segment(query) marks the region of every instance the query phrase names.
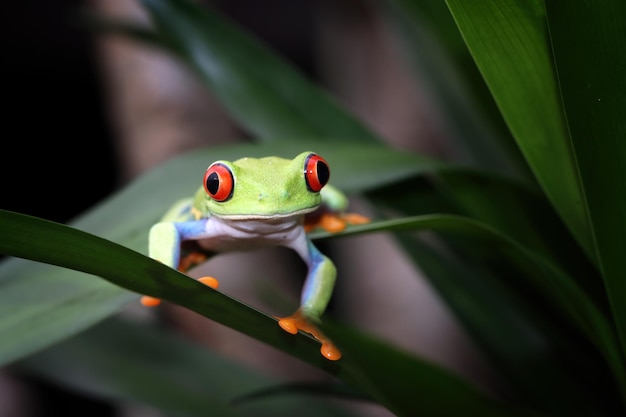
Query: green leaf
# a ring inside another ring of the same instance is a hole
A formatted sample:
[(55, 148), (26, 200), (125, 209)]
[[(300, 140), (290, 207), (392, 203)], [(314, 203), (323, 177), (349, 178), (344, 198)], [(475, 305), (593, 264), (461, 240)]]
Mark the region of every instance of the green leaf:
[(576, 163), (569, 141), (553, 66), (549, 40), (546, 30), (546, 20), (543, 2), (539, 0), (466, 1), (458, 0), (447, 0), (448, 5), (470, 51), (509, 127), (528, 163), (546, 194), (589, 258), (595, 262), (596, 258), (587, 212)]
[(193, 68), (234, 118), (260, 140), (314, 138), (326, 141), (330, 140), (355, 141), (378, 144), (379, 139), (358, 121), (344, 110), (331, 98), (270, 50), (211, 10), (186, 0), (141, 0), (156, 28), (157, 33), (169, 45), (176, 45), (175, 51)]
[(550, 0), (546, 1), (548, 21), (563, 103), (566, 113), (571, 141), (579, 167), (601, 269), (622, 343), (622, 348), (626, 353), (626, 303), (624, 297), (626, 293), (626, 262), (624, 256), (626, 249), (626, 187), (623, 177), (626, 164), (626, 124), (624, 117), (626, 110), (626, 80), (623, 75), (626, 64), (626, 49), (624, 45), (626, 5), (623, 1), (607, 1), (597, 4), (578, 0), (568, 1), (566, 5)]

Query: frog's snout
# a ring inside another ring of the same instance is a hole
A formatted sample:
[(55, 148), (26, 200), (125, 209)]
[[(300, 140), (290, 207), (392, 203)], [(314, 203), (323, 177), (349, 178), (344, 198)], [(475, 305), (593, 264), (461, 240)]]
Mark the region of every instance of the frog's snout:
[(261, 203), (269, 203), (273, 202), (286, 201), (290, 200), (291, 196), (290, 192), (288, 190), (284, 190), (278, 195), (265, 192), (259, 192), (257, 201)]

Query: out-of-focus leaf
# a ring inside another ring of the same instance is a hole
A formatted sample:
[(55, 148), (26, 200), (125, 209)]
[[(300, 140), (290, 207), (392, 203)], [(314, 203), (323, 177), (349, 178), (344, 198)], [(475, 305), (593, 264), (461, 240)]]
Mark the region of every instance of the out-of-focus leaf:
[(566, 113), (571, 141), (579, 167), (586, 202), (588, 206), (598, 257), (618, 329), (622, 342), (622, 349), (626, 352), (626, 260), (626, 184), (624, 180), (624, 168), (626, 164), (626, 79), (623, 72), (626, 67), (626, 47), (623, 42), (626, 31), (626, 3), (618, 0), (596, 3), (574, 0), (563, 3), (550, 0), (546, 2), (549, 27), (563, 103)]
[(304, 416), (346, 416), (342, 410), (301, 394), (309, 394), (306, 389), (298, 394), (293, 393), (277, 392), (270, 397), (239, 404), (237, 400), (251, 393), (259, 392), (269, 386), (276, 386), (280, 381), (249, 369), (184, 340), (174, 333), (152, 325), (113, 318), (82, 333), (15, 364), (14, 368), (91, 395), (138, 404), (157, 409), (166, 414), (196, 416), (210, 415), (229, 416), (290, 416), (296, 414)]
[(275, 54), (213, 11), (186, 0), (141, 0), (156, 27), (157, 34), (163, 38), (168, 45), (175, 45), (175, 50), (198, 74), (234, 118), (260, 140), (296, 138), (315, 138), (321, 141), (357, 141), (361, 143), (378, 143), (379, 139), (362, 124), (338, 105), (331, 98)]
[(596, 262), (596, 255), (575, 159), (568, 136), (555, 75), (546, 24), (545, 8), (541, 0), (464, 1), (460, 0), (446, 0), (449, 7), (472, 55), (525, 158), (548, 197), (589, 258)]
[[(326, 144), (320, 145), (285, 142), (277, 142), (272, 144), (230, 146), (194, 151), (176, 158), (146, 174), (72, 223), (73, 226), (121, 244), (141, 253), (146, 253), (148, 230), (176, 200), (193, 194), (200, 185), (204, 170), (212, 161), (220, 159), (234, 160), (244, 156), (262, 156), (273, 155), (292, 157), (308, 148), (321, 154), (328, 160), (332, 171), (331, 182), (343, 189), (354, 192), (433, 170), (440, 166), (438, 162), (405, 153), (382, 149), (377, 146), (360, 146), (356, 152), (352, 146)], [(0, 265), (0, 311), (7, 309), (0, 317), (0, 362), (5, 363), (28, 354), (82, 330), (116, 311), (137, 297), (102, 280), (95, 280), (79, 272), (13, 259)], [(29, 252), (28, 243), (35, 244), (43, 231), (31, 236), (23, 235), (25, 252)], [(103, 263), (104, 255), (93, 253), (93, 262)], [(49, 255), (64, 247), (51, 242)]]
[(0, 366), (27, 355), (60, 340), (70, 337), (116, 312), (129, 302), (138, 299), (136, 295), (128, 292), (104, 280), (100, 280), (78, 272), (17, 259), (4, 261), (0, 269)]

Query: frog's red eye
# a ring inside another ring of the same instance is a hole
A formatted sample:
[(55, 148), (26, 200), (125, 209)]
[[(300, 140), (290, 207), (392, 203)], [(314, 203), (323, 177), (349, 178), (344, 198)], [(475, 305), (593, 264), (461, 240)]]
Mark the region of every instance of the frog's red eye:
[(204, 188), (208, 195), (214, 200), (218, 202), (224, 202), (231, 198), (234, 190), (234, 177), (231, 170), (227, 165), (218, 162), (211, 165), (207, 170), (204, 176)]
[(318, 192), (328, 183), (330, 176), (330, 171), (327, 162), (321, 157), (311, 152), (306, 158), (304, 166), (304, 174), (307, 187), (311, 192)]

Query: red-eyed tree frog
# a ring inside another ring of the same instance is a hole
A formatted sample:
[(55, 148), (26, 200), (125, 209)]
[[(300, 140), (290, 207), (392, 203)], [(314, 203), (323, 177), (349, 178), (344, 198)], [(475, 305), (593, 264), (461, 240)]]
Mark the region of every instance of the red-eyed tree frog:
[[(212, 163), (205, 172), (203, 184), (192, 198), (179, 201), (165, 215), (162, 220), (151, 228), (149, 236), (149, 256), (171, 267), (185, 272), (207, 258), (201, 251), (185, 248), (191, 244), (207, 252), (246, 250), (264, 246), (284, 246), (292, 249), (302, 258), (309, 270), (302, 290), (300, 307), (291, 316), (278, 319), (278, 323), (285, 331), (294, 334), (301, 330), (310, 334), (322, 343), (321, 354), (328, 359), (337, 361), (341, 356), (340, 350), (315, 327), (330, 301), (336, 277), (336, 269), (332, 261), (318, 250), (305, 232), (319, 225), (331, 232), (342, 231), (347, 223), (364, 223), (369, 219), (356, 214), (344, 214), (349, 202), (342, 192), (327, 184), (330, 177), (329, 166), (323, 158), (312, 152), (303, 152), (291, 160), (278, 157), (244, 158), (231, 162), (222, 160)], [(144, 306), (157, 306), (161, 300), (144, 295), (141, 301)], [(219, 284), (214, 277), (202, 277), (200, 281), (214, 288)], [(323, 210), (323, 214), (312, 214)]]

